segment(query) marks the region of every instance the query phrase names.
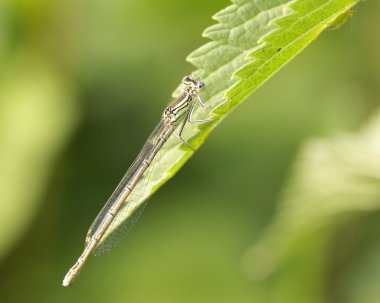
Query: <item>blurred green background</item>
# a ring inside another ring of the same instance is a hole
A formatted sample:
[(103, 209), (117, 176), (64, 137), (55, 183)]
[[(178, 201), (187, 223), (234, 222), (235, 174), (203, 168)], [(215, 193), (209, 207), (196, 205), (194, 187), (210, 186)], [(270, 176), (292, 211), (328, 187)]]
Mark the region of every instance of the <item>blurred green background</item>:
[[(379, 24), (380, 2), (364, 1), (349, 21), (337, 31), (327, 31), (226, 119), (181, 171), (155, 194), (133, 231), (110, 255), (91, 258), (75, 284), (66, 290), (61, 285), (62, 278), (81, 252), (87, 229), (157, 122), (174, 89), (183, 76), (192, 72), (192, 67), (183, 60), (195, 48), (206, 42), (199, 34), (212, 22), (210, 16), (228, 4), (228, 0), (158, 1), (84, 1), (8, 0), (0, 3), (0, 302), (296, 302), (379, 302), (380, 262), (375, 263), (380, 247), (380, 212), (375, 208), (340, 224), (338, 230), (326, 227), (318, 232), (319, 240), (332, 233), (339, 239), (338, 244), (317, 250), (310, 241), (300, 242), (309, 263), (319, 266), (315, 275), (300, 270), (284, 275), (274, 273), (270, 278), (257, 279), (247, 263), (247, 254), (270, 226), (292, 172), (292, 166), (305, 141), (316, 136), (328, 137), (340, 132), (354, 132), (376, 112), (380, 98), (380, 28)], [(370, 256), (373, 262), (357, 262)]]

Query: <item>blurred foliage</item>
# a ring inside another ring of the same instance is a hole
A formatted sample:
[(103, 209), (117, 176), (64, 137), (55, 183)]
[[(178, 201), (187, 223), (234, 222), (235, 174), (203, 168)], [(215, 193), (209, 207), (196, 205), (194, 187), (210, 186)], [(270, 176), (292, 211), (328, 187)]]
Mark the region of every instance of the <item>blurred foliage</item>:
[[(333, 138), (316, 140), (305, 144), (297, 161), (292, 176), (286, 189), (273, 221), (264, 237), (247, 252), (244, 258), (244, 267), (247, 274), (255, 280), (276, 276), (272, 293), (274, 298), (273, 302), (292, 302), (296, 300), (318, 302), (327, 302), (321, 289), (328, 288), (328, 281), (324, 280), (327, 268), (325, 259), (329, 256), (334, 255), (340, 258), (345, 256), (346, 252), (342, 250), (342, 245), (346, 245), (346, 239), (337, 239), (336, 235), (339, 228), (380, 208), (380, 113), (378, 113), (359, 134), (341, 134)], [(349, 294), (359, 298), (355, 291), (362, 292), (360, 279), (350, 289)], [(351, 302), (350, 297), (342, 290), (344, 302)], [(305, 279), (309, 282), (299, 292), (299, 287)], [(362, 300), (367, 296), (362, 293), (361, 302), (374, 302), (370, 297), (368, 301)], [(380, 270), (379, 266), (371, 268), (372, 272)], [(350, 239), (358, 244), (363, 240)]]
[[(229, 4), (227, 0), (186, 2), (173, 0), (121, 1), (8, 1), (0, 1), (0, 120), (1, 227), (0, 302), (201, 302), (285, 302), (289, 300), (305, 302), (377, 302), (380, 297), (377, 286), (379, 282), (379, 213), (376, 208), (326, 217), (324, 227), (312, 216), (304, 218), (306, 240), (297, 229), (289, 240), (285, 229), (279, 246), (289, 244), (289, 254), (267, 272), (268, 279), (260, 281), (253, 275), (250, 260), (251, 247), (269, 227), (281, 190), (291, 172), (289, 168), (303, 141), (311, 137), (330, 137), (337, 132), (352, 132), (378, 110), (380, 95), (380, 28), (378, 24), (379, 1), (363, 1), (354, 16), (337, 31), (325, 33), (254, 95), (254, 99), (241, 105), (219, 127), (184, 169), (152, 198), (139, 223), (127, 239), (107, 257), (92, 258), (75, 285), (68, 290), (61, 287), (62, 277), (80, 250), (86, 230), (158, 120), (172, 90), (184, 74), (192, 71), (183, 59), (194, 46), (204, 43), (199, 34), (210, 22), (211, 15)], [(273, 254), (262, 253), (262, 264), (270, 264)], [(332, 150), (326, 142), (311, 146)], [(330, 180), (330, 184), (344, 184), (341, 179)], [(355, 155), (355, 150), (337, 154)], [(356, 195), (346, 200), (352, 205)], [(372, 192), (376, 183), (365, 188)], [(334, 144), (342, 139), (325, 140)], [(318, 190), (316, 183), (310, 192)]]
[(75, 106), (70, 88), (42, 59), (34, 58), (25, 54), (17, 54), (3, 65), (4, 69), (0, 79), (0, 138), (2, 145), (0, 152), (0, 190), (2, 199), (0, 217), (0, 261), (3, 256), (25, 231), (36, 211), (41, 193), (47, 185), (51, 167), (57, 159), (57, 155), (61, 152), (62, 146), (75, 125), (76, 119)]

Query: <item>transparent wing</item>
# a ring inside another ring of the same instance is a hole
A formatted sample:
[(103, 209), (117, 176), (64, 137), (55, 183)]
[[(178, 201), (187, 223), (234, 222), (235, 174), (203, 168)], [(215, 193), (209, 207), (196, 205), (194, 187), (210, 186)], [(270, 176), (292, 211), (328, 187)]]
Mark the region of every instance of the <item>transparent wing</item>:
[(100, 255), (108, 253), (120, 242), (133, 227), (142, 213), (148, 201), (147, 198), (155, 185), (156, 185), (154, 181), (160, 166), (160, 158), (161, 150), (156, 156), (154, 160), (125, 202), (108, 229), (94, 251), (94, 255)]
[[(131, 178), (139, 168), (144, 160), (153, 150), (158, 139), (165, 128), (163, 121), (160, 121), (144, 145), (140, 153), (125, 174), (113, 193), (92, 224), (89, 229), (86, 238), (86, 245), (93, 235), (94, 235), (101, 224), (103, 219), (111, 207), (121, 194)], [(116, 228), (123, 221), (132, 226), (133, 221), (136, 221), (137, 215), (138, 212), (142, 213), (142, 208), (137, 206), (139, 203), (143, 194), (148, 192), (149, 188), (146, 188), (152, 176), (152, 172), (158, 168), (157, 155), (150, 166), (145, 172), (130, 195), (128, 197), (109, 228), (99, 243), (97, 248), (106, 247), (103, 243)], [(131, 228), (124, 227), (119, 233), (123, 234)], [(113, 242), (118, 242), (115, 238)], [(122, 238), (121, 234), (118, 238)]]

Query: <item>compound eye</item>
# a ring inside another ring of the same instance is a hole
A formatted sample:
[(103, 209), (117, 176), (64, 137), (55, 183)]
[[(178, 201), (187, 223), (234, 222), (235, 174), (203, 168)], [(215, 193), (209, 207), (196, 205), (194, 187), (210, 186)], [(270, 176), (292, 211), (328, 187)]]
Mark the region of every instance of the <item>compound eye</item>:
[(197, 87), (199, 88), (203, 88), (205, 85), (203, 82), (199, 81), (198, 80)]
[(192, 83), (192, 79), (188, 76), (185, 76), (182, 81), (183, 84), (188, 85)]

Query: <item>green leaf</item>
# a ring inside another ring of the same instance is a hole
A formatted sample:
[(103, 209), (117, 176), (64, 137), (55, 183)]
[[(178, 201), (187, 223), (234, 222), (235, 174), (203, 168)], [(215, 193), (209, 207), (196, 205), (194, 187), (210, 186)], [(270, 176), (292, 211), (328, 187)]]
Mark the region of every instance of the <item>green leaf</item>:
[[(283, 199), (279, 205), (279, 209), (266, 233), (246, 254), (244, 258), (243, 266), (248, 276), (256, 280), (273, 277), (268, 283), (273, 286), (273, 279), (278, 283), (273, 291), (274, 296), (279, 299), (272, 302), (309, 302), (312, 297), (314, 302), (326, 302), (326, 298), (317, 298), (331, 285), (320, 285), (326, 280), (328, 263), (326, 259), (329, 255), (329, 248), (332, 244), (332, 237), (339, 226), (360, 216), (380, 209), (380, 111), (360, 133), (339, 135), (331, 138), (315, 140), (305, 144), (297, 161), (290, 183), (282, 195)], [(300, 286), (305, 279), (309, 282), (300, 290)], [(374, 267), (369, 270), (374, 274)], [(340, 254), (336, 251), (335, 256)], [(343, 294), (348, 290), (344, 289)]]
[[(202, 100), (207, 104), (207, 109), (197, 108), (194, 112), (195, 119), (206, 119), (212, 117), (214, 121), (201, 124), (187, 124), (183, 135), (194, 149), (198, 149), (213, 129), (221, 122), (234, 107), (246, 99), (254, 91), (319, 35), (324, 30), (346, 15), (359, 0), (301, 0), (297, 1), (277, 0), (234, 0), (232, 4), (213, 16), (218, 23), (209, 27), (204, 31), (203, 36), (212, 40), (199, 48), (189, 55), (187, 60), (199, 69), (192, 74), (204, 81), (206, 86), (201, 93)], [(121, 223), (130, 227), (129, 220), (135, 221), (134, 213), (152, 193), (162, 185), (180, 169), (193, 153), (176, 136), (172, 136), (163, 148), (159, 170), (153, 179), (149, 180), (145, 191), (138, 202), (125, 214), (120, 214), (116, 220), (119, 224), (113, 225), (116, 232)], [(108, 232), (102, 241), (107, 241)]]

